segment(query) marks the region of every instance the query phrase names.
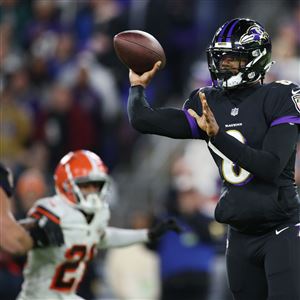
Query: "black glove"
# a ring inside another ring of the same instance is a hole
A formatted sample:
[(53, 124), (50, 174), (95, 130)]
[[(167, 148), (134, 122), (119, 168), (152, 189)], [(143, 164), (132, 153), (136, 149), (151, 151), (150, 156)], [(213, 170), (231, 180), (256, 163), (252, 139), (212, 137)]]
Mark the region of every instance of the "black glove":
[(64, 244), (64, 238), (62, 230), (59, 224), (57, 224), (52, 221), (45, 216), (43, 216), (38, 220), (36, 221), (33, 227), (29, 229), (29, 232), (34, 242), (34, 248), (38, 248), (52, 246), (60, 246)]
[(168, 231), (171, 230), (176, 232), (177, 233), (183, 232), (182, 231), (182, 229), (178, 224), (175, 219), (171, 218), (164, 220), (158, 223), (151, 228), (149, 229), (148, 234), (149, 239), (152, 243), (152, 241), (156, 241), (158, 239)]

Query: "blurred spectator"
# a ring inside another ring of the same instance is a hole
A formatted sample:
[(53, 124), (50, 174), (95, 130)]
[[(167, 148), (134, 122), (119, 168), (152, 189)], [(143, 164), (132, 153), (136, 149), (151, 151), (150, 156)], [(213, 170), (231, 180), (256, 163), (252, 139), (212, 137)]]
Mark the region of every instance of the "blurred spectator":
[(299, 32), (299, 28), (295, 27), (293, 22), (283, 22), (273, 40), (273, 56), (275, 63), (272, 67), (268, 79), (279, 80), (288, 80), (296, 82), (300, 82), (300, 59), (299, 55), (300, 51), (300, 41), (298, 40)]
[(27, 68), (23, 67), (17, 69), (12, 73), (11, 72), (10, 78), (8, 82), (9, 88), (12, 92), (13, 97), (18, 106), (22, 107), (27, 116), (30, 117), (31, 121), (33, 124), (36, 122), (42, 106), (43, 104), (43, 100), (38, 94), (36, 89), (32, 85), (30, 79), (30, 75)]
[(0, 250), (0, 300), (15, 300), (20, 290), (23, 279), (22, 272), (25, 261), (25, 257), (21, 256), (15, 257), (8, 253)]
[[(45, 36), (51, 32), (56, 33), (60, 31), (62, 27), (59, 17), (59, 12), (56, 6), (55, 1), (43, 1), (35, 0), (31, 1), (32, 7), (32, 11), (33, 15), (31, 19), (22, 30), (23, 36), (23, 45), (24, 49), (30, 49), (37, 54), (38, 53), (34, 51), (42, 51), (43, 55), (45, 50), (49, 49), (53, 46), (49, 44), (51, 43), (43, 44), (49, 46), (46, 48), (37, 49), (37, 46)], [(47, 41), (44, 39), (45, 43)]]
[(112, 72), (101, 64), (96, 61), (94, 54), (90, 51), (84, 51), (77, 54), (75, 63), (69, 65), (65, 68), (61, 72), (58, 77), (58, 80), (67, 86), (71, 87), (74, 86), (79, 79), (82, 74), (85, 74), (85, 84), (96, 93), (98, 98), (101, 99), (101, 105), (101, 109), (102, 116), (106, 121), (113, 120), (119, 115), (121, 107), (119, 106), (121, 105), (115, 79), (113, 76)]
[(53, 52), (49, 57), (47, 63), (50, 76), (50, 77), (55, 79), (62, 71), (62, 70), (70, 64), (74, 63), (75, 57), (75, 45), (74, 34), (70, 31), (66, 31), (57, 35), (57, 41), (55, 45), (56, 46)]
[(208, 299), (212, 267), (216, 252), (215, 245), (218, 240), (221, 240), (224, 235), (224, 229), (222, 225), (214, 221), (203, 209), (210, 198), (200, 193), (193, 184), (192, 176), (193, 174), (183, 159), (175, 160), (172, 168), (173, 180), (173, 185), (170, 191), (166, 204), (166, 213), (161, 218), (172, 216), (176, 218), (179, 223), (185, 230), (178, 236), (170, 232), (155, 244), (151, 245), (157, 252), (160, 259), (160, 266), (162, 290), (161, 300), (187, 299), (191, 300), (196, 299)]
[(35, 140), (34, 142), (30, 144), (27, 150), (25, 157), (26, 163), (27, 161), (27, 166), (30, 167), (35, 168), (43, 172), (43, 174), (47, 177), (45, 178), (49, 178), (49, 172), (50, 174), (49, 167), (49, 163), (50, 149), (42, 142)]
[(1, 76), (1, 80), (4, 81), (5, 77), (6, 76), (13, 72), (22, 65), (23, 61), (23, 53), (19, 51), (14, 47), (13, 46), (12, 38), (13, 34), (13, 25), (9, 22), (3, 22), (1, 23), (0, 24), (0, 31), (1, 41), (0, 54)]
[(45, 178), (42, 172), (37, 169), (32, 168), (24, 171), (19, 177), (17, 181), (16, 188), (16, 204), (17, 212), (15, 213), (17, 218), (20, 219), (26, 218), (28, 210), (32, 207), (36, 200), (44, 197), (49, 193)]
[(31, 121), (29, 117), (26, 113), (21, 107), (17, 105), (16, 101), (14, 100), (10, 91), (7, 89), (1, 93), (1, 122), (0, 131), (1, 141), (0, 154), (1, 160), (5, 162), (11, 166), (16, 162), (20, 163), (23, 159), (26, 144), (31, 138)]
[[(207, 148), (207, 144), (202, 141), (197, 141), (193, 140), (186, 143), (183, 155), (183, 163), (177, 164), (177, 168), (173, 169), (173, 175), (178, 174), (176, 181), (179, 183), (182, 182), (189, 186), (193, 186), (209, 200), (204, 202), (201, 210), (213, 218), (214, 210), (220, 194), (220, 184), (221, 184), (217, 168)], [(215, 244), (216, 254), (213, 260), (210, 279), (211, 281), (208, 300), (228, 300), (232, 298), (227, 281), (225, 254), (226, 227), (225, 226), (215, 222), (213, 228), (218, 238)], [(206, 72), (202, 73), (200, 72), (199, 77), (195, 77), (196, 82), (197, 80), (204, 81)], [(190, 178), (187, 178), (185, 173), (182, 169), (183, 167), (190, 170)]]
[[(108, 284), (112, 290), (113, 296), (120, 300), (137, 299), (141, 299), (154, 300), (158, 299), (159, 293), (159, 268), (157, 256), (148, 249), (142, 244), (134, 245), (126, 248), (114, 249), (109, 250), (106, 256), (105, 267)], [(148, 228), (150, 224), (149, 216), (144, 213), (138, 212), (134, 212), (131, 218), (131, 227), (134, 229)]]
[(95, 126), (89, 112), (83, 109), (83, 107), (76, 103), (70, 90), (66, 87), (56, 83), (52, 88), (49, 102), (47, 108), (39, 119), (36, 128), (36, 138), (41, 141), (45, 142), (50, 151), (49, 166), (51, 171), (53, 169), (63, 154), (71, 150), (76, 150), (80, 148), (91, 149), (91, 150), (95, 149), (98, 138)]
[(100, 154), (106, 161), (109, 167), (113, 167), (118, 159), (118, 153), (119, 139), (118, 132), (121, 131), (121, 114), (122, 112), (121, 103), (115, 80), (111, 71), (107, 68), (97, 62), (92, 52), (85, 51), (78, 54), (76, 63), (68, 65), (59, 76), (59, 80), (70, 88), (73, 92), (76, 104), (80, 106), (82, 110), (89, 114), (89, 122), (92, 122), (97, 131), (97, 136), (94, 141), (96, 143), (92, 149)]

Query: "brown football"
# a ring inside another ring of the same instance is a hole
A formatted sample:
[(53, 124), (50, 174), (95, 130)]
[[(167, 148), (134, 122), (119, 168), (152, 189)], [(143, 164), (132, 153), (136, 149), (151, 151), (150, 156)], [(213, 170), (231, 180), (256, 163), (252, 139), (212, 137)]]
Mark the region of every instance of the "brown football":
[(137, 30), (128, 30), (118, 33), (114, 38), (114, 47), (117, 55), (121, 61), (123, 63), (129, 68), (138, 74), (142, 74), (147, 71), (151, 70), (153, 66), (159, 59), (162, 63), (160, 67), (161, 68), (165, 67), (166, 59), (165, 54), (163, 48), (155, 37), (148, 33), (143, 31)]

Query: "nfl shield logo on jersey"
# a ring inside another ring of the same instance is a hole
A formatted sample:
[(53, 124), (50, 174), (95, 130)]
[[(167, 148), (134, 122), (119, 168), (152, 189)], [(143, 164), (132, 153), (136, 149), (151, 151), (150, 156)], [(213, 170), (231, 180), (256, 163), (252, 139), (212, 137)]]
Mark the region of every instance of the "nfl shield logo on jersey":
[(239, 108), (233, 108), (231, 111), (231, 115), (234, 116), (238, 115), (239, 111)]

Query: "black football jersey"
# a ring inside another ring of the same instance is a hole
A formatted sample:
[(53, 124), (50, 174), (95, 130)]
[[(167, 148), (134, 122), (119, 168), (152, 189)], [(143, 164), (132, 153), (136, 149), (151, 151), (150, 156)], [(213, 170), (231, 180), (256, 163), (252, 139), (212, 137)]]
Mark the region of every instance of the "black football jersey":
[[(290, 223), (299, 221), (299, 199), (294, 180), (294, 170), (297, 140), (295, 140), (294, 150), (278, 179), (273, 182), (268, 182), (256, 177), (247, 170), (243, 169), (229, 159), (218, 149), (211, 142), (206, 134), (198, 128), (195, 122), (186, 114), (189, 121), (193, 137), (206, 140), (210, 151), (219, 169), (219, 173), (223, 180), (223, 187), (220, 200), (215, 211), (215, 216), (218, 221), (229, 224), (242, 232), (264, 232), (281, 223)], [(208, 104), (214, 115), (221, 130), (254, 149), (262, 149), (264, 138), (268, 130), (272, 127), (281, 124), (300, 124), (300, 87), (288, 81), (279, 81), (263, 85), (257, 84), (248, 88), (227, 90), (210, 87), (203, 88)], [(191, 108), (201, 115), (202, 111), (201, 103), (198, 94), (199, 90), (194, 90), (184, 105), (184, 111)]]

